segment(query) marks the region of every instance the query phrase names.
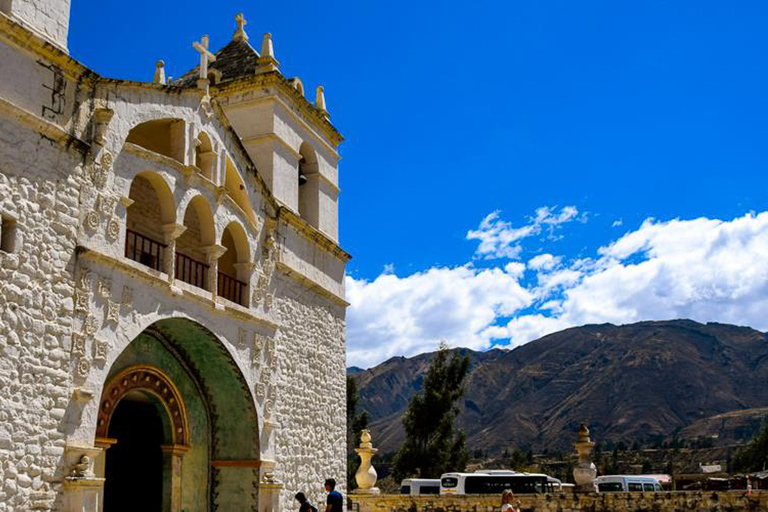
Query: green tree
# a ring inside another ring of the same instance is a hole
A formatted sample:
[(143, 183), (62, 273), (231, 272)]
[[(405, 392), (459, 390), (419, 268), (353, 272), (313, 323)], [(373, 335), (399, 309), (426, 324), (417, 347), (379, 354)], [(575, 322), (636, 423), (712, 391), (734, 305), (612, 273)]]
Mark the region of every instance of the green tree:
[(361, 431), (367, 427), (368, 421), (368, 415), (366, 411), (358, 412), (359, 399), (359, 395), (356, 381), (353, 377), (347, 376), (347, 455), (348, 459), (347, 470), (347, 485), (349, 490), (356, 488), (356, 482), (354, 476), (359, 464), (358, 456), (353, 450), (358, 444)]
[(393, 464), (393, 474), (396, 481), (415, 475), (422, 478), (436, 478), (446, 471), (463, 471), (469, 458), (465, 444), (466, 436), (463, 431), (456, 431), (454, 424), (459, 411), (458, 403), (464, 392), (464, 382), (469, 370), (469, 357), (461, 357), (457, 350), (450, 359), (447, 346), (441, 342), (439, 349), (431, 363), (426, 375), (422, 392), (414, 395), (402, 420), (406, 435), (406, 440), (396, 455)]
[(737, 472), (750, 472), (761, 471), (768, 467), (768, 423), (766, 423), (763, 429), (752, 441), (742, 448), (738, 450), (733, 458), (732, 463), (733, 470)]

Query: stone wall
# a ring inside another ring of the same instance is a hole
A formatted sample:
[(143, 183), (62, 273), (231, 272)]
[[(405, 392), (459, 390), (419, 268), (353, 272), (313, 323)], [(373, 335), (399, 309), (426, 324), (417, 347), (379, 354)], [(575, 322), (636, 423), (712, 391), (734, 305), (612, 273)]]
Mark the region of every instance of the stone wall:
[[(521, 512), (595, 512), (638, 511), (671, 512), (706, 511), (710, 512), (763, 511), (768, 510), (768, 491), (756, 491), (747, 497), (744, 491), (718, 492), (689, 492), (676, 491), (653, 493), (600, 493), (580, 494), (564, 493), (541, 495), (519, 495)], [(386, 495), (374, 496), (350, 495), (354, 510), (358, 512), (381, 512), (385, 511), (404, 512), (492, 512), (500, 510), (500, 495), (466, 496), (416, 496)]]
[(19, 21), (48, 39), (63, 49), (67, 48), (68, 31), (70, 12), (70, 0), (4, 0), (0, 6), (6, 5), (11, 7), (2, 9)]
[(69, 347), (73, 313), (73, 270), (78, 218), (78, 153), (63, 153), (59, 144), (27, 128), (16, 120), (0, 115), (0, 214), (16, 219), (15, 246), (11, 254), (0, 250), (0, 404), (0, 511), (25, 510), (51, 503), (55, 492), (58, 467), (66, 444), (65, 433), (60, 427), (67, 410), (71, 393)]
[(304, 492), (313, 504), (325, 502), (324, 480), (333, 477), (338, 483), (338, 489), (344, 491), (346, 479), (346, 417), (344, 400), (346, 396), (345, 359), (345, 327), (344, 306), (311, 292), (290, 277), (280, 275), (277, 285), (276, 304), (281, 320), (278, 344), (278, 393), (276, 407), (277, 419), (280, 429), (276, 440), (278, 480), (285, 485), (281, 497), (284, 510), (296, 508), (293, 498), (296, 492)]

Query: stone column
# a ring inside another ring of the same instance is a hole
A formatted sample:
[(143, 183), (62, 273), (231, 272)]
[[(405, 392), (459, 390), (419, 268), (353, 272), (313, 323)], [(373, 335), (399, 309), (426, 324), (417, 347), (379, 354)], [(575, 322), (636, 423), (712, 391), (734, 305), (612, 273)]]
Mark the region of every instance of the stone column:
[(182, 224), (170, 223), (162, 226), (162, 230), (164, 234), (164, 242), (166, 243), (166, 247), (164, 251), (163, 264), (163, 271), (168, 274), (168, 282), (173, 283), (175, 276), (175, 244), (176, 240), (187, 228)]
[(595, 480), (597, 473), (596, 466), (591, 462), (590, 457), (594, 444), (590, 439), (589, 435), (589, 431), (586, 424), (581, 424), (579, 431), (579, 441), (573, 444), (579, 456), (577, 463), (573, 470), (574, 479), (576, 483), (576, 492), (595, 492)]
[(218, 260), (227, 250), (227, 248), (221, 245), (215, 244), (214, 245), (203, 247), (202, 250), (206, 257), (206, 262), (209, 266), (208, 275), (207, 277), (209, 288), (212, 294), (212, 298), (215, 303), (217, 295)]
[(369, 430), (365, 429), (361, 431), (361, 442), (359, 448), (354, 449), (361, 459), (361, 463), (355, 475), (355, 477), (358, 487), (353, 493), (360, 494), (379, 494), (380, 490), (374, 486), (377, 480), (377, 473), (371, 462), (372, 457), (379, 450), (372, 447), (371, 438)]
[(169, 484), (163, 486), (163, 509), (172, 512), (181, 512), (182, 498), (182, 457), (190, 450), (189, 446), (175, 444), (161, 447), (163, 454), (163, 467), (164, 483)]

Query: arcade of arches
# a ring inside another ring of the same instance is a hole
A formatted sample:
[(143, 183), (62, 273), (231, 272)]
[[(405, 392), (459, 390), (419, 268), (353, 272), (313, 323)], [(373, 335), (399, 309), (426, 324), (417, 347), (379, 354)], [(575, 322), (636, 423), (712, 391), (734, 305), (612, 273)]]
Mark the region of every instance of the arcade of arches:
[(114, 512), (142, 510), (149, 512), (192, 512), (214, 510), (256, 510), (258, 505), (259, 457), (259, 433), (256, 413), (248, 387), (237, 366), (215, 335), (197, 323), (183, 319), (169, 319), (154, 323), (133, 340), (113, 364), (103, 390), (99, 406), (95, 444), (105, 449), (95, 464), (97, 475), (105, 477), (103, 500), (99, 510)]

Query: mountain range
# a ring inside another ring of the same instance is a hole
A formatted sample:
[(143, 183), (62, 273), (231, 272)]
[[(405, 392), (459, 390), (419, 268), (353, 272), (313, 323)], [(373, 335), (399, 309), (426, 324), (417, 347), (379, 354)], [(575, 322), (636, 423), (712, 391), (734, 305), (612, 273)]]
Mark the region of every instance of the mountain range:
[[(711, 323), (703, 324), (688, 320), (645, 322), (619, 326), (608, 324), (579, 326), (551, 334), (511, 350), (495, 349), (482, 352), (454, 348), (470, 358), (470, 368), (457, 425), (466, 432), (469, 450), (482, 450), (492, 455), (516, 447), (535, 450), (570, 450), (580, 422), (588, 423), (594, 442), (659, 440), (687, 434), (738, 438), (745, 435), (744, 424), (750, 425), (750, 434), (768, 413), (759, 409), (768, 406), (768, 335), (747, 327)], [(396, 356), (370, 369), (353, 368), (347, 373), (357, 380), (361, 408), (369, 413), (372, 439), (382, 453), (396, 451), (404, 439), (401, 418), (413, 394), (419, 392), (434, 352), (408, 358)]]

